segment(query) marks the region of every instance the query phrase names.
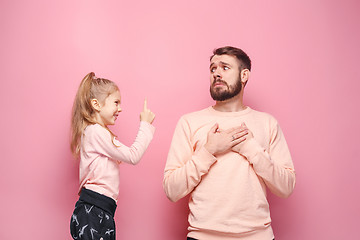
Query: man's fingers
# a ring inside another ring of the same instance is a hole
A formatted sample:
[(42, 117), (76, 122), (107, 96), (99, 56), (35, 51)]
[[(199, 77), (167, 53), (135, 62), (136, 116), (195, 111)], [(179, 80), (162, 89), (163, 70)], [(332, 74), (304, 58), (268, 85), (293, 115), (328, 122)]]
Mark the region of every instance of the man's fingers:
[(244, 123), (243, 122), (240, 126), (227, 129), (226, 132), (227, 133), (235, 134), (235, 133), (243, 131), (248, 129)]
[(233, 135), (232, 136), (232, 141), (234, 141), (238, 139), (247, 135), (248, 133), (248, 131), (244, 130), (244, 131), (237, 133)]
[(233, 141), (232, 142), (232, 147), (234, 147), (239, 144), (246, 140), (247, 135), (245, 135), (243, 136), (238, 138)]
[(241, 127), (232, 127), (234, 128), (230, 128), (225, 131), (227, 133), (232, 133), (237, 131), (241, 129)]
[(209, 130), (213, 133), (216, 133), (218, 131), (219, 127), (218, 123), (215, 123), (211, 129)]
[(227, 133), (230, 134), (233, 136), (236, 135), (243, 134), (249, 130), (246, 128), (237, 128), (233, 130)]

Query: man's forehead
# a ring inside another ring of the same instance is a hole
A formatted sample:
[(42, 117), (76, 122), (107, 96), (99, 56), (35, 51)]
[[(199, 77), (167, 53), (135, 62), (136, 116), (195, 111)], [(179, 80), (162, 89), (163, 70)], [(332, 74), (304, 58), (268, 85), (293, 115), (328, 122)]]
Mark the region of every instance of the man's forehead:
[(234, 64), (238, 64), (239, 62), (235, 56), (223, 54), (224, 55), (214, 55), (211, 60), (210, 63), (210, 65), (222, 63), (223, 64), (229, 64), (233, 65)]
[(231, 64), (232, 63), (238, 63), (238, 61), (236, 57), (231, 55), (224, 54), (222, 55), (215, 55), (211, 58), (210, 63), (210, 64), (214, 63), (218, 63), (222, 62)]

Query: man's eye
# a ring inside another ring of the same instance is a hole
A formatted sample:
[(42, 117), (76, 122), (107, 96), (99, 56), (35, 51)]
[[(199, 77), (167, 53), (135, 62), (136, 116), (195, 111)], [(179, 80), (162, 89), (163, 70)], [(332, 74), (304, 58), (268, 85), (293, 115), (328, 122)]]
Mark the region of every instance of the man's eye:
[(226, 70), (231, 69), (229, 67), (225, 66), (224, 65), (224, 70)]
[(215, 68), (211, 68), (210, 70), (212, 73), (215, 72)]

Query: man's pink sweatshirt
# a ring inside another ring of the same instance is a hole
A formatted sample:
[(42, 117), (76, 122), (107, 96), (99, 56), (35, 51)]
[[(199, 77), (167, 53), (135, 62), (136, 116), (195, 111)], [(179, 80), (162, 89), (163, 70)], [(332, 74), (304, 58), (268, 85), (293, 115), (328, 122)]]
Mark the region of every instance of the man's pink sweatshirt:
[[(171, 201), (176, 201), (190, 194), (189, 203), (189, 231), (188, 236), (200, 240), (222, 240), (233, 239), (256, 240), (271, 240), (274, 236), (271, 227), (271, 221), (269, 207), (266, 195), (266, 189), (281, 197), (288, 197), (293, 191), (295, 184), (295, 171), (285, 138), (276, 120), (268, 114), (256, 111), (248, 107), (244, 110), (237, 112), (219, 112), (210, 107), (203, 110), (185, 115), (180, 119), (176, 127), (170, 148), (164, 174), (163, 186), (166, 194)], [(255, 137), (243, 144), (240, 153), (230, 151), (215, 157), (204, 148), (209, 130), (215, 123), (219, 123), (219, 128), (223, 130), (239, 126), (244, 122)]]
[(79, 170), (80, 184), (79, 193), (84, 186), (87, 190), (88, 189), (104, 195), (117, 201), (119, 193), (119, 183), (120, 179), (119, 172), (119, 164), (123, 162), (136, 165), (140, 160), (151, 141), (152, 140), (155, 129), (151, 124), (141, 121), (138, 133), (134, 142), (129, 148), (115, 139), (107, 129), (98, 124), (91, 125), (87, 126), (81, 140), (80, 161)]

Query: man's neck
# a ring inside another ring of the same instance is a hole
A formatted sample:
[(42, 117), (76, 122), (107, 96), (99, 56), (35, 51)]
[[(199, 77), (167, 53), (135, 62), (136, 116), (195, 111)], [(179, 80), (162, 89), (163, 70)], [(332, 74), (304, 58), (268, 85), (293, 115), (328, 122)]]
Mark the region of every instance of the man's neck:
[(246, 109), (246, 107), (243, 103), (243, 97), (241, 93), (236, 96), (230, 99), (223, 101), (216, 101), (216, 103), (213, 107), (215, 110), (223, 112), (237, 112)]

